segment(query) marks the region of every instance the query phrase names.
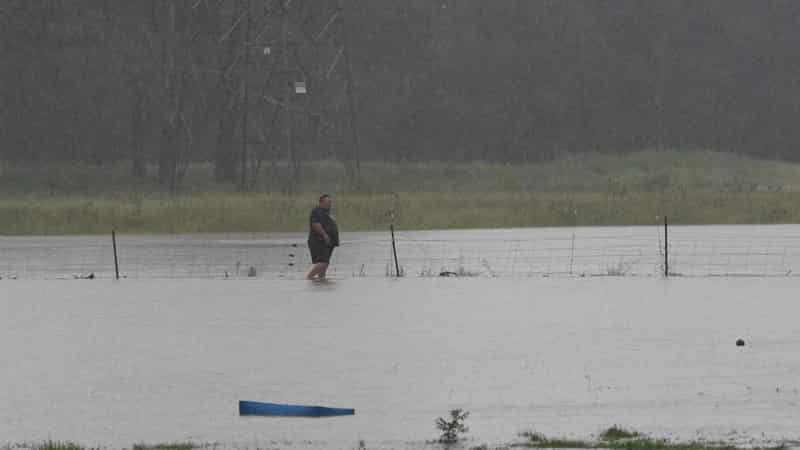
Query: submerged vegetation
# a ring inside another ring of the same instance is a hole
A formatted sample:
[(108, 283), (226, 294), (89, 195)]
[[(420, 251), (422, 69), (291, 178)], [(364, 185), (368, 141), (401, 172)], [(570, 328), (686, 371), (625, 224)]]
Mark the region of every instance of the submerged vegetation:
[(644, 152), (623, 156), (576, 157), (537, 165), (504, 166), (479, 163), (451, 164), (364, 164), (357, 186), (347, 180), (343, 166), (326, 162), (308, 166), (302, 176), (302, 190), (293, 194), (274, 192), (266, 178), (249, 193), (236, 192), (232, 187), (214, 183), (209, 167), (194, 167), (188, 176), (194, 179), (192, 190), (172, 194), (156, 190), (155, 185), (126, 179), (122, 169), (72, 166), (31, 171), (21, 168), (0, 167), (0, 234), (85, 234), (108, 233), (113, 227), (123, 233), (183, 233), (296, 231), (305, 229), (308, 211), (320, 191), (336, 195), (335, 212), (345, 230), (383, 230), (393, 220), (399, 229), (497, 228), (543, 226), (647, 225), (657, 223), (662, 215), (668, 215), (672, 223), (695, 224), (782, 223), (800, 222), (800, 165), (747, 159), (719, 153)]
[(56, 441), (48, 440), (39, 446), (34, 448), (37, 450), (85, 450), (86, 448), (79, 445), (75, 443), (66, 441)]
[(132, 450), (191, 450), (197, 448), (194, 444), (186, 442), (175, 442), (171, 443), (164, 443), (152, 445), (142, 444), (135, 444)]
[(641, 437), (641, 434), (635, 431), (625, 429), (617, 425), (615, 425), (603, 431), (599, 436), (600, 440), (605, 441), (615, 441), (623, 439), (631, 439)]
[[(58, 441), (48, 440), (41, 444), (32, 446), (26, 446), (22, 445), (18, 448), (31, 448), (34, 450), (93, 450), (89, 447), (86, 447), (70, 441)], [(134, 444), (131, 448), (134, 450), (191, 450), (199, 447), (189, 442), (173, 442), (171, 443), (162, 443), (150, 445), (146, 444)]]
[[(623, 450), (741, 450), (745, 448), (731, 443), (711, 441), (700, 441), (682, 442), (651, 438), (636, 431), (625, 429), (615, 425), (601, 432), (597, 440), (581, 440), (550, 438), (541, 433), (528, 431), (519, 435), (525, 440), (511, 445), (515, 447), (550, 449), (570, 448), (575, 449), (600, 449)], [(748, 450), (781, 450), (786, 448), (783, 444), (763, 447), (747, 447)]]
[[(599, 433), (597, 440), (588, 440), (557, 438), (551, 438), (539, 432), (527, 431), (519, 434), (521, 441), (495, 447), (496, 450), (509, 450), (513, 448), (558, 449), (576, 449), (591, 450), (598, 449), (621, 450), (784, 450), (788, 448), (786, 444), (752, 445), (742, 446), (729, 442), (697, 440), (685, 442), (651, 438), (637, 431), (615, 425)], [(464, 423), (470, 413), (457, 409), (450, 412), (449, 418), (438, 418), (435, 425), (442, 433), (439, 439), (430, 443), (439, 443), (447, 446), (460, 442), (468, 429)], [(190, 450), (198, 448), (208, 448), (208, 445), (199, 445), (183, 442), (150, 445), (138, 444), (132, 446), (132, 450)], [(35, 450), (90, 450), (89, 448), (70, 442), (48, 441), (38, 446), (21, 445), (14, 448), (31, 448)], [(490, 450), (489, 445), (470, 446), (470, 450)], [(363, 450), (367, 448), (365, 441), (360, 440), (356, 449)]]

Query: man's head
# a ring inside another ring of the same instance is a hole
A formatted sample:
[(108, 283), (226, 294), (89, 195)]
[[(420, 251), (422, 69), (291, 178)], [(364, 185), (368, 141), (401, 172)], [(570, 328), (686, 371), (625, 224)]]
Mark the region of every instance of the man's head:
[(332, 199), (328, 194), (324, 194), (319, 197), (319, 207), (325, 209), (330, 209), (332, 205)]

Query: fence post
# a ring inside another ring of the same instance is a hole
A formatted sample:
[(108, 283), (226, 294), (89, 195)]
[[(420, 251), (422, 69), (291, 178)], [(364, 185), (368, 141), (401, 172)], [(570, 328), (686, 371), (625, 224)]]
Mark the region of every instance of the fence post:
[(112, 241), (114, 257), (114, 262), (116, 279), (119, 280), (119, 272), (118, 257), (117, 250), (116, 237), (115, 230), (112, 229)]
[(574, 255), (575, 241), (575, 233), (572, 233), (571, 247), (570, 250), (569, 272), (569, 275), (572, 276), (573, 274)]
[(664, 219), (664, 274), (665, 278), (669, 278), (669, 267), (668, 244), (668, 218), (665, 214)]
[(396, 271), (396, 276), (399, 277), (401, 276), (398, 260), (396, 246), (394, 229), (394, 225), (390, 223), (390, 228), (392, 244), (392, 248), (394, 260)]

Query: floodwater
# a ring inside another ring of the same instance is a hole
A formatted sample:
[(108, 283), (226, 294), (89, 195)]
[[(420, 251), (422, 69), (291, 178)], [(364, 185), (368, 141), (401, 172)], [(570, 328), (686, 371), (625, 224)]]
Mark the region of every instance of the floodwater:
[[(393, 259), (390, 232), (342, 233), (342, 246), (335, 251), (331, 274), (338, 278), (383, 278), (396, 273), (398, 267), (408, 277), (431, 277), (446, 272), (469, 276), (512, 278), (623, 276), (661, 277), (667, 258), (670, 274), (686, 276), (764, 276), (783, 277), (800, 276), (800, 225), (749, 225), (745, 226), (670, 226), (665, 246), (664, 226), (563, 228), (405, 232), (401, 230), (396, 233), (397, 266)], [(192, 235), (176, 236), (118, 236), (118, 261), (121, 276), (130, 279), (213, 279), (238, 278), (301, 279), (309, 263), (305, 233)], [(0, 237), (0, 278), (35, 279), (71, 279), (92, 274), (100, 278), (112, 278), (114, 274), (114, 254), (110, 236), (35, 236), (31, 237)]]
[[(140, 442), (190, 441), (234, 448), (356, 448), (360, 439), (370, 448), (419, 448), (438, 436), (433, 421), (455, 407), (469, 410), (469, 445), (509, 443), (520, 431), (535, 430), (553, 436), (589, 437), (609, 425), (620, 424), (664, 438), (800, 439), (800, 344), (797, 278), (660, 278), (656, 277), (510, 278), (344, 277), (320, 284), (293, 279), (255, 279), (2, 280), (0, 288), (0, 444), (56, 439), (117, 448)], [(332, 419), (296, 419), (240, 418), (236, 403), (242, 399), (356, 408), (356, 416)], [(747, 340), (745, 348), (733, 345), (739, 336)]]

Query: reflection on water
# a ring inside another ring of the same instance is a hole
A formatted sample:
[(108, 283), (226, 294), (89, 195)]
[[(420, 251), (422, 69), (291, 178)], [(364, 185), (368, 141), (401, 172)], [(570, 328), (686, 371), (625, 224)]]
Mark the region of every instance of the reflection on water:
[[(355, 448), (362, 438), (370, 448), (418, 448), (437, 436), (433, 421), (455, 407), (470, 411), (470, 444), (510, 442), (519, 431), (534, 430), (553, 435), (587, 437), (612, 424), (622, 424), (657, 436), (693, 439), (697, 432), (712, 438), (726, 438), (734, 430), (744, 437), (796, 438), (800, 359), (795, 323), (799, 310), (796, 279), (701, 279), (611, 278), (561, 279), (345, 278), (316, 284), (298, 280), (243, 280), (3, 281), (0, 285), (0, 383), (0, 434), (7, 443), (55, 438), (122, 448), (133, 443), (189, 440), (242, 448)], [(326, 420), (239, 418), (236, 411), (239, 399), (354, 407), (356, 416)], [(736, 348), (736, 338), (743, 337), (749, 345)]]

